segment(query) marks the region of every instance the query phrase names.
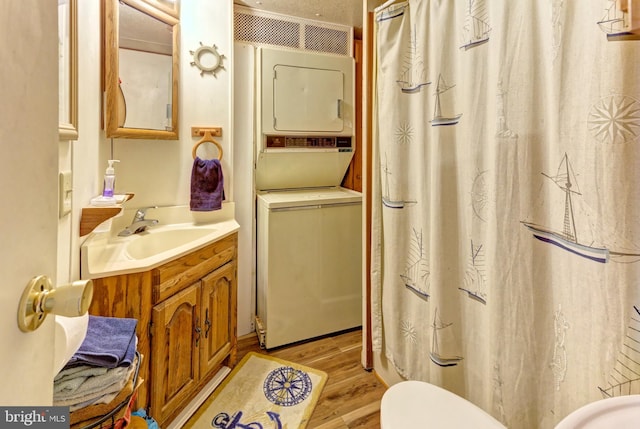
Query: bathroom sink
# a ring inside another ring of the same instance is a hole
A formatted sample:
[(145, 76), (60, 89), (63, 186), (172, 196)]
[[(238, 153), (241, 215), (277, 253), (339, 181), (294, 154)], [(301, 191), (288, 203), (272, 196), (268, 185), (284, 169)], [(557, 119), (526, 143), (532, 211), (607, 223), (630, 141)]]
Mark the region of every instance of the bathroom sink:
[(213, 233), (217, 230), (211, 227), (186, 227), (172, 229), (152, 228), (136, 236), (126, 244), (126, 252), (128, 256), (134, 259), (145, 259), (196, 241)]
[(90, 234), (81, 246), (80, 266), (82, 279), (92, 279), (147, 271), (215, 242), (239, 230), (240, 226), (234, 219), (235, 206), (233, 202), (224, 202), (221, 210), (209, 212), (193, 212), (188, 205), (176, 206), (165, 206), (154, 209), (149, 213), (152, 218), (159, 219), (159, 224), (149, 227), (143, 232), (127, 236), (119, 236), (119, 232), (129, 225), (137, 210), (136, 208), (125, 209), (122, 213), (97, 231)]

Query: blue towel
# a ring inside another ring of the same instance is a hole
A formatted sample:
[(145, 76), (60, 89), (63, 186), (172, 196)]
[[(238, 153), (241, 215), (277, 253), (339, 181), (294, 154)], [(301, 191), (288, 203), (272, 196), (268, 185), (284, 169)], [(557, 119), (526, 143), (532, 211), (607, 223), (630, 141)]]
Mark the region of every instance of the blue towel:
[(222, 206), (222, 202), (225, 198), (224, 193), (224, 183), (221, 162), (217, 159), (203, 160), (196, 156), (193, 163), (191, 179), (191, 194), (190, 207), (191, 211), (208, 211), (219, 210)]
[(137, 320), (129, 318), (120, 318), (96, 316), (90, 314), (86, 336), (78, 351), (74, 354), (65, 367), (68, 368), (80, 365), (90, 365), (111, 368), (122, 366), (129, 366), (133, 362), (137, 345), (137, 338), (136, 334)]

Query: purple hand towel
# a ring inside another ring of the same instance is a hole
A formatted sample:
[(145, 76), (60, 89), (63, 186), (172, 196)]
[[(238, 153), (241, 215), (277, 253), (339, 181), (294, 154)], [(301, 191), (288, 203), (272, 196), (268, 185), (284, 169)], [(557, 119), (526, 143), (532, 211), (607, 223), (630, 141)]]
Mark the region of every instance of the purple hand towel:
[(137, 345), (136, 328), (138, 319), (95, 316), (90, 315), (85, 339), (78, 350), (72, 357), (65, 367), (66, 368), (82, 365), (102, 366), (108, 368), (114, 368), (120, 366), (129, 366), (133, 361)]
[(191, 196), (190, 205), (191, 211), (211, 211), (221, 209), (224, 198), (224, 183), (221, 162), (217, 159), (203, 160), (196, 156), (193, 165), (191, 179)]

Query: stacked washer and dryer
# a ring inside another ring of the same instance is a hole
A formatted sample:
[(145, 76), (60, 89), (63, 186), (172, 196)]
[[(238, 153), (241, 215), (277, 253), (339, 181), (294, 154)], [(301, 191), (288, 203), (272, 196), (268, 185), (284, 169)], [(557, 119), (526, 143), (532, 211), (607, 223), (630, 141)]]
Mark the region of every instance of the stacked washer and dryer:
[(254, 170), (256, 205), (256, 328), (262, 347), (271, 348), (359, 326), (362, 322), (362, 199), (360, 193), (339, 186), (354, 154), (354, 59), (348, 56), (266, 48), (257, 48), (256, 53), (256, 128)]

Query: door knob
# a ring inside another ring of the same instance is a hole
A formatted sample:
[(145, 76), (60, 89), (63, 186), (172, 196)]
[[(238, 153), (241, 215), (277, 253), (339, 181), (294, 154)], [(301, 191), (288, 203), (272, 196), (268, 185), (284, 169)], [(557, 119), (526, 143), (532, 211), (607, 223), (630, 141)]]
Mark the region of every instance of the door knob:
[(72, 317), (81, 316), (87, 312), (93, 296), (93, 285), (92, 280), (80, 280), (53, 288), (51, 281), (47, 276), (36, 276), (30, 280), (21, 297), (18, 310), (18, 326), (24, 332), (33, 331), (39, 327), (45, 319), (47, 314), (51, 313), (63, 316)]

